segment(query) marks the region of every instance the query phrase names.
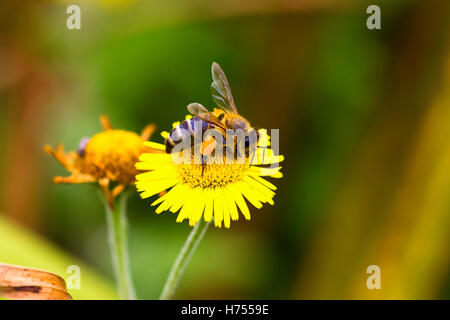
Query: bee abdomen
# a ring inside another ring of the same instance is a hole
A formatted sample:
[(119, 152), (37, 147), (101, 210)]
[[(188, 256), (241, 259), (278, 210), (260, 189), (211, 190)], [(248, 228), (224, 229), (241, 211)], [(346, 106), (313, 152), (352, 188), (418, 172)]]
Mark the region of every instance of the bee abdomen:
[(165, 144), (167, 153), (171, 153), (171, 152), (176, 145), (180, 143), (186, 139), (190, 139), (197, 132), (201, 132), (202, 134), (207, 130), (213, 126), (205, 121), (203, 121), (197, 117), (195, 117), (187, 120), (184, 120), (181, 124), (174, 128), (172, 130), (166, 139)]

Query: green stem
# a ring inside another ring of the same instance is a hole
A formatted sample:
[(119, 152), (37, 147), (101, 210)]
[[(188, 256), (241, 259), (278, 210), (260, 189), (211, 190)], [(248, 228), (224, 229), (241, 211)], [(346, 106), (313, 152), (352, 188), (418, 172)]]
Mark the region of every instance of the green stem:
[(108, 234), (113, 267), (120, 299), (125, 300), (132, 300), (136, 299), (129, 266), (129, 261), (127, 241), (127, 224), (126, 211), (127, 193), (123, 193), (116, 198), (114, 209), (111, 208), (105, 200), (105, 204)]
[(190, 259), (195, 250), (202, 239), (210, 223), (206, 223), (203, 219), (200, 219), (198, 223), (194, 227), (190, 233), (179, 254), (173, 266), (167, 279), (159, 299), (162, 300), (167, 300), (172, 299), (187, 265), (188, 265)]

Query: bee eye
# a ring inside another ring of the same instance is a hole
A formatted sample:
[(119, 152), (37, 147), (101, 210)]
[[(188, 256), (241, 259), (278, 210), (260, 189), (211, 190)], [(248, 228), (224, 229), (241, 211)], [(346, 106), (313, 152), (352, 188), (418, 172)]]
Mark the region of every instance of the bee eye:
[(218, 120), (220, 121), (224, 118), (225, 114), (226, 113), (222, 113), (218, 116)]

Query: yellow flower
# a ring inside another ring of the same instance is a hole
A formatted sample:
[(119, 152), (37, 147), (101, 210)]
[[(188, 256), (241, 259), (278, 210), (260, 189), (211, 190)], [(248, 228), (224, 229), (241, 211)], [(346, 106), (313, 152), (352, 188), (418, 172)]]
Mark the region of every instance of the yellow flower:
[[(160, 206), (155, 210), (158, 214), (164, 211), (179, 212), (176, 222), (188, 219), (190, 227), (194, 225), (203, 217), (207, 223), (213, 219), (216, 227), (221, 227), (223, 223), (226, 228), (230, 228), (230, 220), (236, 221), (239, 217), (238, 207), (247, 221), (251, 218), (249, 209), (244, 198), (256, 208), (261, 208), (263, 203), (273, 204), (276, 187), (262, 177), (282, 178), (279, 162), (283, 161), (283, 156), (274, 154), (270, 146), (270, 139), (266, 130), (260, 129), (256, 151), (253, 157), (247, 157), (244, 163), (235, 162), (230, 164), (224, 163), (205, 164), (183, 163), (174, 162), (171, 153), (143, 153), (139, 158), (136, 168), (147, 172), (136, 175), (136, 186), (142, 198), (148, 198), (169, 188), (171, 189), (151, 204)], [(153, 142), (144, 142), (146, 146), (160, 150), (165, 150), (165, 145)], [(168, 132), (163, 132), (163, 137), (167, 136)], [(180, 123), (174, 123), (175, 126)]]
[[(56, 176), (53, 180), (56, 183), (98, 183), (105, 194), (107, 200), (110, 207), (114, 209), (114, 199), (128, 186), (135, 182), (135, 177), (139, 172), (135, 166), (139, 156), (144, 152), (162, 152), (143, 145), (143, 142), (149, 139), (155, 129), (155, 125), (149, 125), (145, 127), (140, 136), (133, 132), (123, 130), (113, 129), (109, 120), (105, 115), (100, 118), (104, 131), (100, 132), (89, 139), (87, 138), (81, 140), (78, 151), (73, 151), (65, 153), (63, 145), (59, 145), (54, 149), (48, 145), (44, 145), (44, 150), (53, 157), (66, 169), (72, 174), (67, 177)], [(112, 184), (113, 186), (112, 190), (109, 189)]]

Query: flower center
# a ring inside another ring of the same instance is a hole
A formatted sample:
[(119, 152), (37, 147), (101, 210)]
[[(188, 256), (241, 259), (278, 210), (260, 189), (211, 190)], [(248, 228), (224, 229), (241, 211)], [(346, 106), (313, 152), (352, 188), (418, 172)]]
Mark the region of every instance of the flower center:
[(183, 183), (189, 184), (193, 188), (199, 187), (205, 189), (212, 189), (219, 188), (238, 181), (243, 177), (243, 174), (248, 165), (235, 163), (233, 164), (179, 164), (179, 172)]
[(137, 173), (135, 166), (139, 156), (143, 152), (147, 149), (143, 144), (142, 138), (135, 133), (122, 130), (108, 130), (97, 134), (92, 137), (87, 144), (79, 165), (81, 168), (82, 173), (90, 174), (100, 178), (105, 176), (114, 177), (114, 181), (125, 183), (129, 183), (134, 180), (134, 177)]

